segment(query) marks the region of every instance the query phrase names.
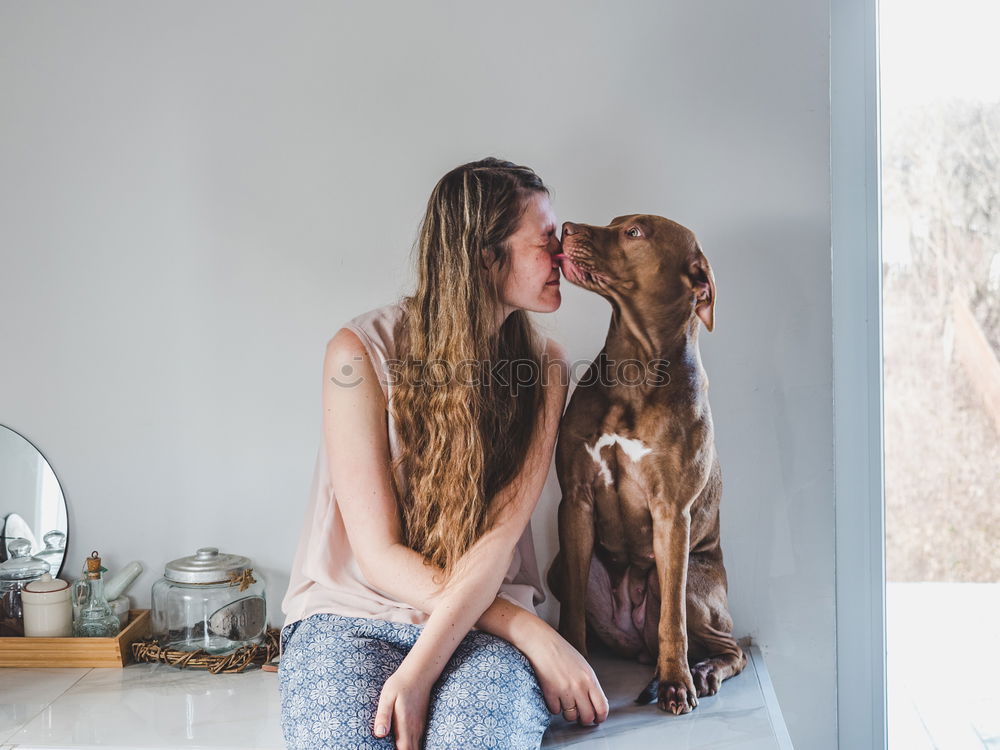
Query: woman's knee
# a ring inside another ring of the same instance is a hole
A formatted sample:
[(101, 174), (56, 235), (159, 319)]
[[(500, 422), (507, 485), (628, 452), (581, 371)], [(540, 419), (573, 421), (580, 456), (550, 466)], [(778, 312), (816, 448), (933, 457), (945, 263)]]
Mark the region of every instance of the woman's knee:
[(393, 645), (374, 638), (355, 637), (345, 630), (344, 623), (328, 618), (318, 618), (312, 622), (306, 620), (288, 639), (279, 667), (279, 684), (282, 729), (288, 748), (391, 748), (391, 740), (373, 737), (372, 728), (378, 700), (384, 681), (399, 666), (404, 654)]
[(474, 630), (458, 649), (435, 688), (428, 720), (427, 750), (441, 750), (456, 748), (536, 749), (551, 718), (533, 670), (523, 654), (503, 639)]

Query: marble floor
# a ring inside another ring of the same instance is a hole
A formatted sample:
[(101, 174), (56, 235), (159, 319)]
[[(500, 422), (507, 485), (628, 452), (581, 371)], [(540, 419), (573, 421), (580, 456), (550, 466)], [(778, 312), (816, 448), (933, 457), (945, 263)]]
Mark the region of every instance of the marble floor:
[[(0, 750), (31, 748), (35, 750), (102, 747), (106, 750), (138, 750), (144, 748), (284, 748), (280, 732), (276, 674), (257, 671), (227, 676), (157, 665), (142, 664), (119, 669), (0, 669)], [(648, 678), (648, 667), (595, 656), (595, 667), (612, 707), (612, 715), (600, 726), (585, 729), (555, 716), (542, 747), (579, 750), (618, 750), (655, 745), (673, 748), (730, 748), (791, 750), (791, 746), (759, 649), (751, 646), (748, 667), (742, 674), (725, 682), (718, 695), (702, 698), (696, 711), (681, 717), (666, 716), (653, 705), (636, 707), (631, 701)]]

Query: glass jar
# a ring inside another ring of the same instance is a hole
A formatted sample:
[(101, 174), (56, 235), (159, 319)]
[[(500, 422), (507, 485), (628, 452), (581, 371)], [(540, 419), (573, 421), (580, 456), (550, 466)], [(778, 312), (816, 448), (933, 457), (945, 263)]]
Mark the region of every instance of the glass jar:
[(246, 557), (221, 553), (214, 546), (197, 549), (196, 555), (176, 559), (165, 566), (164, 577), (152, 585), (151, 632), (163, 648), (186, 651), (203, 650), (210, 654), (224, 654), (250, 644), (260, 644), (264, 639), (267, 622), (264, 582), (254, 576), (251, 561)]
[(9, 559), (0, 564), (0, 636), (24, 636), (22, 597), (21, 592), (27, 584), (38, 579), (50, 570), (49, 563), (31, 556), (32, 542), (23, 538), (14, 538), (8, 543)]
[(66, 534), (59, 530), (53, 530), (46, 533), (43, 537), (44, 548), (34, 556), (45, 561), (50, 564), (50, 572), (56, 577), (60, 571), (65, 554)]

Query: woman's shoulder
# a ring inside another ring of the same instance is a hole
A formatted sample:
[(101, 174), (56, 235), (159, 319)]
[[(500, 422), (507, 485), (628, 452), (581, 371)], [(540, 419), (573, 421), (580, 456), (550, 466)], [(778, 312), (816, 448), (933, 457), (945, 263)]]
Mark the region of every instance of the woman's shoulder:
[(354, 390), (360, 384), (370, 384), (356, 391), (360, 397), (373, 394), (380, 390), (383, 396), (388, 400), (387, 386), (381, 374), (384, 369), (363, 333), (359, 336), (357, 332), (348, 327), (342, 327), (327, 343), (324, 359), (324, 381)]
[[(396, 343), (405, 315), (404, 302), (400, 300), (370, 309), (346, 321), (326, 343), (325, 368), (329, 373), (348, 373), (352, 376), (379, 382), (383, 394), (388, 400), (391, 363), (396, 356)], [(345, 382), (351, 382), (351, 377), (345, 377)]]

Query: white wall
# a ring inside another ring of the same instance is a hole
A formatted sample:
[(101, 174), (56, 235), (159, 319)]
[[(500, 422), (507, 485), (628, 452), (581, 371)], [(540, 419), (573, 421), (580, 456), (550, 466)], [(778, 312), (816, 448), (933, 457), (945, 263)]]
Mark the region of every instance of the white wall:
[[(723, 538), (736, 631), (761, 643), (795, 745), (820, 750), (835, 747), (834, 514), (832, 471), (829, 132), (829, 8), (827, 2), (650, 2), (365, 4), (49, 2), (0, 4), (0, 88), (4, 93), (0, 132), (2, 263), (0, 274), (0, 419), (44, 450), (66, 488), (70, 509), (72, 567), (96, 547), (111, 568), (139, 558), (148, 568), (135, 591), (140, 606), (165, 562), (207, 544), (253, 557), (267, 579), (274, 614), (283, 593), (311, 478), (320, 426), (319, 387), (323, 345), (344, 320), (411, 289), (410, 247), (430, 189), (445, 170), (491, 153), (532, 166), (549, 183), (558, 217), (598, 224), (629, 211), (665, 214), (697, 231), (720, 285), (715, 333), (701, 336), (725, 479)], [(600, 349), (610, 308), (566, 283), (562, 309), (539, 319), (578, 359)], [(543, 572), (554, 552), (556, 485), (552, 476), (534, 521)]]

